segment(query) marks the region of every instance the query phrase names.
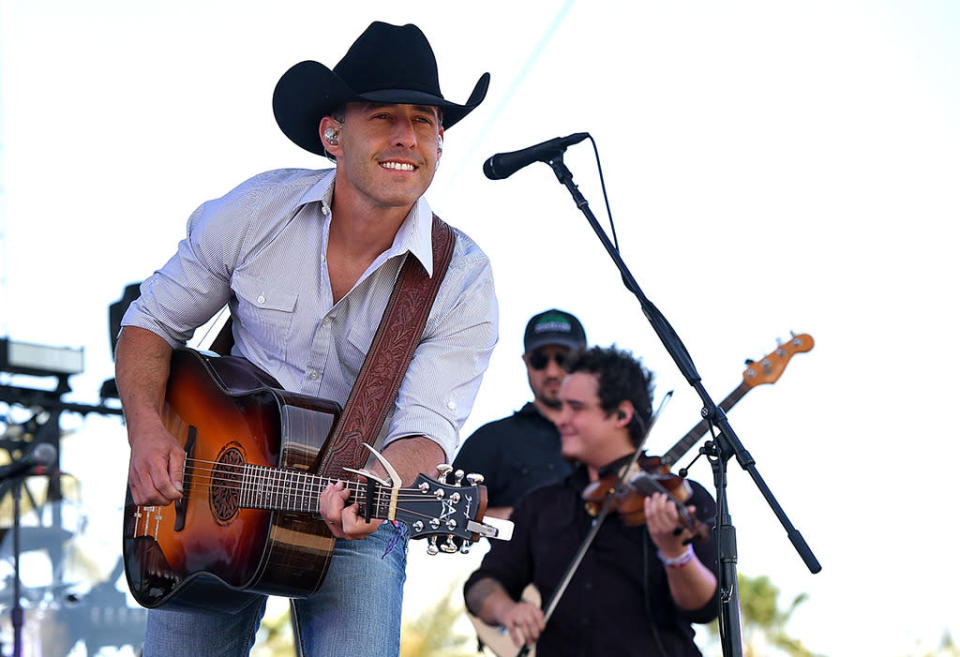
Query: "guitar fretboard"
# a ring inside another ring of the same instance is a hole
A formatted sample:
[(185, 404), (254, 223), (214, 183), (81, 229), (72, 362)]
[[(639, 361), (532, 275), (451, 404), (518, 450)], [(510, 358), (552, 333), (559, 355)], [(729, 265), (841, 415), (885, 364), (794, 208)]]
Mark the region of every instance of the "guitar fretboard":
[[(311, 474), (295, 470), (274, 468), (249, 464), (229, 467), (237, 474), (229, 478), (234, 480), (223, 483), (226, 488), (238, 488), (240, 507), (293, 512), (320, 513), (320, 497), (326, 487), (343, 480)], [(389, 510), (389, 492), (384, 492), (379, 484), (374, 483), (373, 488), (374, 493), (373, 516), (377, 518), (386, 518)], [(349, 503), (356, 502), (363, 507), (366, 503), (368, 489), (367, 484), (348, 480), (345, 485), (350, 492)]]

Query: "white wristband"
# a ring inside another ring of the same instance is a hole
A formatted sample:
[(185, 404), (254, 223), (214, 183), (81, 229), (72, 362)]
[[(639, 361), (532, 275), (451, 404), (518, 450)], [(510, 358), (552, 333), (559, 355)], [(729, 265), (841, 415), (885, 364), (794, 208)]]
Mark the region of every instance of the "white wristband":
[(681, 568), (690, 562), (694, 556), (692, 545), (688, 544), (684, 553), (675, 557), (665, 557), (658, 549), (657, 556), (665, 566), (669, 568)]

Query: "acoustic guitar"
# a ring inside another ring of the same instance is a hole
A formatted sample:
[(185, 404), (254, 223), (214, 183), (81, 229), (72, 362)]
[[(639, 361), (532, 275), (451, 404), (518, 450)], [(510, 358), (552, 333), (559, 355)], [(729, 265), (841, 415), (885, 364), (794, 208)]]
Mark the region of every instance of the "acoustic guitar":
[[(141, 606), (234, 611), (247, 604), (253, 593), (298, 597), (308, 596), (321, 586), (336, 543), (319, 514), (319, 497), (326, 487), (341, 480), (312, 473), (309, 469), (326, 447), (326, 440), (341, 412), (335, 403), (283, 390), (268, 376), (241, 358), (209, 356), (187, 348), (173, 352), (163, 411), (164, 425), (186, 450), (182, 499), (167, 506), (134, 505), (128, 484), (123, 525), (123, 559), (130, 592)], [(411, 488), (400, 488), (387, 482), (347, 480), (352, 500), (359, 503), (361, 515), (404, 525), (411, 538), (429, 538), (428, 553), (453, 552), (483, 536), (498, 537), (498, 529), (481, 522), (486, 508), (486, 490), (473, 475), (467, 477), (469, 485), (461, 485), (462, 471), (448, 481), (449, 466), (440, 467), (442, 482), (421, 474)]]
[[(748, 360), (742, 376), (742, 382), (717, 405), (726, 412), (734, 406), (753, 388), (762, 384), (773, 384), (779, 379), (794, 354), (809, 351), (814, 347), (814, 340), (809, 334), (791, 335), (790, 340), (762, 358), (758, 361)], [(499, 657), (518, 654), (518, 650), (505, 628), (491, 626), (468, 612), (468, 616), (476, 631), (479, 643)], [(709, 427), (708, 420), (702, 420), (689, 431), (661, 457), (661, 462), (668, 466), (673, 465), (705, 435)], [(533, 584), (529, 584), (522, 593), (521, 600), (540, 606), (540, 593)], [(527, 653), (530, 657), (535, 657), (535, 647)]]

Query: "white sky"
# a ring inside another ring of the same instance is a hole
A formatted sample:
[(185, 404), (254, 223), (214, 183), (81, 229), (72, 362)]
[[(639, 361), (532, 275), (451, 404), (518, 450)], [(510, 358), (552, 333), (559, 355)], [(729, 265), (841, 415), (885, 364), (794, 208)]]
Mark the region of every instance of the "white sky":
[[(709, 392), (718, 403), (740, 380), (744, 359), (766, 355), (791, 330), (813, 334), (817, 347), (794, 358), (777, 385), (757, 388), (731, 413), (731, 421), (771, 489), (824, 566), (822, 574), (809, 575), (746, 473), (733, 464), (729, 487), (742, 573), (769, 575), (782, 590), (783, 607), (798, 592), (810, 593), (789, 628), (817, 653), (896, 656), (960, 630), (954, 597), (960, 578), (952, 564), (953, 512), (946, 494), (960, 450), (954, 414), (958, 354), (951, 344), (959, 313), (948, 292), (958, 281), (952, 226), (960, 209), (959, 6), (947, 0), (768, 2), (489, 2), (451, 9), (451, 3), (343, 3), (165, 2), (0, 0), (0, 335), (43, 344), (85, 348), (87, 373), (73, 378), (75, 401), (94, 402), (101, 382), (111, 376), (106, 308), (130, 282), (143, 279), (172, 253), (193, 208), (263, 169), (324, 164), (285, 139), (271, 118), (272, 87), (286, 67), (307, 58), (332, 66), (372, 19), (418, 23), (437, 52), (444, 95), (462, 103), (483, 70), (494, 76), (486, 103), (447, 134), (443, 164), (428, 197), (437, 213), (473, 236), (493, 261), (501, 311), (501, 340), (466, 431), (508, 413), (530, 397), (520, 358), (522, 328), (531, 314), (555, 305), (580, 315), (592, 343), (630, 348), (658, 373), (658, 393), (677, 392), (648, 447), (663, 451), (698, 420), (699, 402), (685, 384), (580, 213), (546, 165), (535, 164), (502, 182), (487, 181), (480, 171), (485, 157), (574, 132), (589, 131), (598, 143), (624, 258), (645, 291), (671, 321), (692, 354)], [(117, 513), (125, 480), (126, 438), (116, 419), (65, 417), (64, 426), (83, 429), (65, 448), (64, 465), (84, 481), (84, 503), (106, 525), (92, 540), (119, 551)], [(591, 147), (585, 142), (568, 150), (566, 161), (595, 213), (606, 223)], [(431, 594), (446, 590), (412, 548), (411, 579), (429, 577)], [(710, 486), (710, 469), (701, 458), (691, 476)], [(448, 561), (455, 578), (467, 567)]]

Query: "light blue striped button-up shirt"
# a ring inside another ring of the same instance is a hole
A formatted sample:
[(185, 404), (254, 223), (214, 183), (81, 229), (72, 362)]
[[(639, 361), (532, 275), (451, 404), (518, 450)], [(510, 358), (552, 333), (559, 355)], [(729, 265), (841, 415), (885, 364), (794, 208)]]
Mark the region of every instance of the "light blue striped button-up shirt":
[[(265, 172), (243, 183), (223, 197), (203, 204), (188, 220), (187, 235), (172, 258), (141, 285), (141, 297), (130, 306), (121, 323), (151, 330), (175, 347), (184, 345), (196, 329), (227, 303), (233, 316), (234, 354), (241, 355), (276, 378), (286, 389), (345, 403), (368, 350), (405, 257), (416, 257), (432, 276), (431, 210), (423, 197), (412, 207), (389, 249), (380, 255), (345, 296), (334, 305), (326, 261), (335, 171), (287, 170)], [(497, 338), (498, 312), (489, 260), (476, 244), (458, 230), (453, 257), (379, 442), (381, 447), (402, 436), (424, 435), (437, 442), (451, 459), (459, 439), (459, 431), (468, 416)]]

